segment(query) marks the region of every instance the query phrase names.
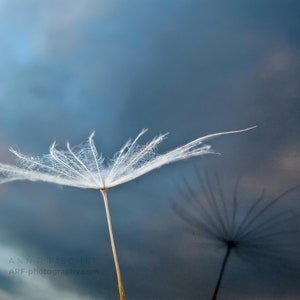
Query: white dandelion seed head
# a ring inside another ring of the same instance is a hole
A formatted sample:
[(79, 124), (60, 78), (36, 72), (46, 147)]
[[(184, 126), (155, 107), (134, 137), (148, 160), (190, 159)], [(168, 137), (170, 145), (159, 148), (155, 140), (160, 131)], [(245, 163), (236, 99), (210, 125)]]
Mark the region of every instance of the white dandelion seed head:
[(242, 132), (252, 129), (252, 127), (243, 130), (224, 132), (212, 134), (199, 138), (163, 154), (158, 154), (157, 149), (159, 144), (166, 139), (167, 134), (161, 134), (155, 137), (148, 143), (141, 145), (138, 142), (141, 136), (146, 133), (147, 129), (143, 129), (134, 140), (128, 140), (120, 151), (117, 152), (112, 159), (106, 161), (101, 153), (99, 154), (94, 143), (95, 131), (89, 136), (88, 140), (81, 144), (71, 148), (69, 141), (66, 146), (66, 150), (57, 150), (55, 141), (50, 147), (49, 153), (41, 156), (25, 155), (15, 149), (11, 148), (10, 150), (18, 159), (18, 165), (0, 164), (0, 183), (5, 183), (11, 181), (19, 180), (42, 181), (81, 188), (102, 189), (107, 189), (132, 180), (164, 165), (192, 157), (210, 153), (214, 153), (208, 145), (202, 143), (211, 138), (223, 135)]

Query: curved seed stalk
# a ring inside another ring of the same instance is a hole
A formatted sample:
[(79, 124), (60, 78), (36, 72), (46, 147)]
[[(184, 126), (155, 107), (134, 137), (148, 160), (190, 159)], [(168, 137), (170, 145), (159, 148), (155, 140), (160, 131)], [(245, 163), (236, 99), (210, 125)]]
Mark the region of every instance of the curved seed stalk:
[(107, 197), (107, 190), (105, 189), (100, 189), (100, 191), (103, 197), (108, 226), (110, 239), (113, 256), (114, 260), (117, 277), (120, 300), (126, 300), (125, 293), (124, 289), (121, 275), (121, 271), (119, 265), (116, 249), (114, 239), (112, 227), (110, 214)]

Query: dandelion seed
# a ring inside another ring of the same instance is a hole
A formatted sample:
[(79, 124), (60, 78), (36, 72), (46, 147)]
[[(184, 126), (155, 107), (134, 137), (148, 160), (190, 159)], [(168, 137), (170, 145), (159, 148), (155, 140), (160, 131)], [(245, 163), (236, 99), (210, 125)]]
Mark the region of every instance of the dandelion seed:
[(156, 137), (151, 141), (143, 145), (138, 145), (138, 140), (148, 130), (144, 129), (133, 141), (129, 140), (123, 147), (112, 159), (106, 162), (102, 155), (98, 153), (94, 143), (94, 133), (92, 133), (86, 142), (73, 148), (67, 142), (67, 150), (57, 150), (56, 143), (53, 143), (48, 154), (41, 156), (33, 156), (25, 155), (14, 149), (9, 150), (19, 158), (19, 165), (17, 166), (0, 163), (0, 183), (4, 183), (17, 180), (21, 180), (40, 181), (81, 188), (95, 189), (100, 190), (103, 197), (107, 219), (112, 250), (117, 276), (120, 299), (124, 300), (125, 296), (118, 259), (115, 246), (107, 197), (107, 189), (125, 183), (167, 164), (203, 154), (214, 153), (210, 149), (210, 145), (204, 145), (203, 142), (211, 138), (223, 135), (242, 132), (252, 129), (252, 127), (242, 130), (224, 132), (212, 134), (199, 138), (164, 154), (157, 154), (156, 150), (159, 144), (166, 138), (167, 134), (163, 134)]
[(232, 198), (227, 199), (223, 194), (218, 176), (215, 173), (215, 179), (216, 185), (211, 185), (211, 178), (207, 174), (204, 178), (197, 171), (197, 176), (202, 192), (201, 197), (196, 193), (186, 181), (180, 191), (187, 201), (186, 205), (175, 205), (174, 208), (177, 214), (192, 228), (193, 232), (209, 241), (220, 245), (225, 248), (225, 253), (223, 257), (219, 274), (212, 298), (212, 300), (217, 299), (222, 280), (230, 257), (234, 253), (243, 259), (257, 263), (262, 262), (283, 265), (283, 261), (298, 271), (299, 271), (299, 255), (300, 245), (297, 238), (299, 231), (293, 227), (292, 221), (294, 221), (296, 215), (290, 210), (279, 211), (277, 206), (285, 196), (299, 187), (299, 186), (290, 189), (273, 199), (269, 200), (265, 199), (264, 192), (256, 200), (245, 206), (238, 202), (238, 191), (239, 181), (236, 182)]

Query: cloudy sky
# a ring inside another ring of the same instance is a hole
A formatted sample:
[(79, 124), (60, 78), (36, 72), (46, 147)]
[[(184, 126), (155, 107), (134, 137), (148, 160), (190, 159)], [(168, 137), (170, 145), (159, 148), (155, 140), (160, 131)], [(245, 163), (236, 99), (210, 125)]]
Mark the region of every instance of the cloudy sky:
[[(211, 299), (225, 251), (211, 236), (210, 243), (202, 242), (201, 234), (190, 229), (172, 208), (174, 204), (189, 209), (183, 190), (189, 186), (201, 201), (204, 195), (195, 170), (219, 174), (226, 206), (231, 209), (236, 181), (240, 178), (237, 195), (240, 206), (237, 219), (242, 219), (265, 189), (265, 201), (271, 200), (300, 183), (300, 3), (296, 0), (235, 1), (183, 0), (131, 0), (127, 1), (95, 0), (0, 0), (0, 161), (10, 163), (15, 161), (8, 148), (13, 145), (25, 153), (43, 154), (55, 139), (62, 149), (67, 141), (74, 145), (81, 143), (95, 130), (95, 144), (105, 157), (112, 157), (130, 137), (135, 137), (142, 128), (149, 128), (143, 143), (160, 133), (171, 132), (158, 151), (163, 152), (206, 134), (258, 125), (255, 130), (242, 134), (221, 137), (209, 142), (220, 155), (213, 155), (171, 165), (109, 191), (109, 199), (120, 263), (127, 297), (132, 300), (177, 299)], [(58, 186), (44, 183), (16, 182), (0, 186), (0, 297), (6, 300), (103, 299), (118, 299), (118, 293), (103, 204), (99, 192)], [(274, 233), (267, 227), (265, 245), (263, 254), (239, 255), (233, 254), (230, 258), (220, 290), (220, 299), (300, 299), (299, 250), (298, 239), (282, 230)], [(293, 190), (271, 207), (265, 220), (276, 220), (282, 211), (292, 213), (294, 222), (300, 212), (300, 191)], [(299, 232), (299, 223), (291, 222), (288, 233)], [(212, 180), (211, 188), (220, 194), (218, 184)], [(282, 219), (278, 218), (277, 227), (281, 226)], [(218, 219), (216, 208), (211, 208)], [(257, 218), (263, 223), (264, 215)]]

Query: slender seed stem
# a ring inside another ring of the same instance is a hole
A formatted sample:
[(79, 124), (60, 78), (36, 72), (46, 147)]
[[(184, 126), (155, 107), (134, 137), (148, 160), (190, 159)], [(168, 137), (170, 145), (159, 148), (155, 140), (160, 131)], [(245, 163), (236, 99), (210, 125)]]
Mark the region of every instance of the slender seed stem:
[(110, 213), (107, 198), (107, 190), (105, 189), (100, 189), (101, 193), (103, 197), (105, 208), (108, 226), (110, 238), (111, 245), (114, 261), (116, 270), (118, 285), (120, 300), (126, 300), (125, 293), (123, 286), (122, 278), (121, 277), (121, 273), (117, 256), (117, 254), (114, 239), (112, 227)]
[(216, 300), (217, 298), (218, 292), (221, 284), (225, 269), (226, 265), (228, 261), (229, 256), (233, 247), (235, 247), (235, 245), (233, 241), (228, 241), (227, 243), (227, 247), (225, 255), (223, 259), (223, 260), (219, 276), (214, 292), (212, 299), (212, 300)]

